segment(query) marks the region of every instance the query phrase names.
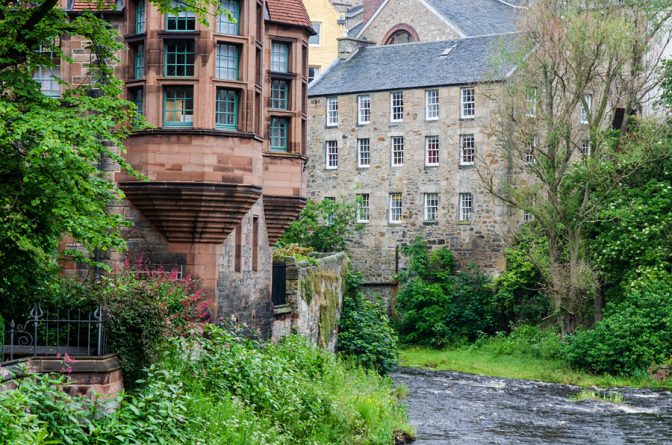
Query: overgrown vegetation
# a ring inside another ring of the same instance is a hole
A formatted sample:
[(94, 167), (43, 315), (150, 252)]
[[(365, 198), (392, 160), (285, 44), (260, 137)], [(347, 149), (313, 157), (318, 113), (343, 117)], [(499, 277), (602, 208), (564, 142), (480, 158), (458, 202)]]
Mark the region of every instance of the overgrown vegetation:
[(340, 202), (334, 199), (324, 199), (320, 201), (310, 200), (294, 222), (288, 227), (275, 246), (281, 247), (293, 244), (314, 249), (319, 252), (333, 252), (345, 250), (346, 239), (363, 227), (356, 222), (357, 203), (348, 202)]
[(180, 444), (264, 445), (287, 444), (390, 444), (395, 432), (410, 431), (402, 406), (390, 381), (360, 368), (351, 368), (332, 354), (319, 350), (299, 337), (291, 337), (276, 345), (262, 344), (209, 325), (205, 336), (195, 335), (173, 339), (163, 359), (148, 371), (144, 386), (132, 395), (121, 395), (117, 401), (119, 408), (109, 413), (107, 404), (67, 395), (62, 389), (66, 377), (32, 376), (19, 380), (17, 390), (0, 392), (0, 442), (34, 444), (55, 442), (70, 444), (143, 444), (147, 443)]
[(350, 273), (347, 278), (345, 294), (343, 300), (343, 307), (340, 321), (337, 348), (339, 353), (348, 358), (358, 365), (368, 369), (373, 369), (382, 374), (390, 373), (398, 364), (398, 339), (389, 319), (384, 301), (378, 296), (366, 297), (361, 288), (361, 275), (354, 273)]

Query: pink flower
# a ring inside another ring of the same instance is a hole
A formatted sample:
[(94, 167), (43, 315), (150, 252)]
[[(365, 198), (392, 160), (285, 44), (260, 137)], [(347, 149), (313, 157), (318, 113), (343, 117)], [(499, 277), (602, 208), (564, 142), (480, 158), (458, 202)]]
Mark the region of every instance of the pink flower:
[(67, 352), (64, 356), (64, 362), (69, 364), (74, 363), (77, 361), (69, 355)]

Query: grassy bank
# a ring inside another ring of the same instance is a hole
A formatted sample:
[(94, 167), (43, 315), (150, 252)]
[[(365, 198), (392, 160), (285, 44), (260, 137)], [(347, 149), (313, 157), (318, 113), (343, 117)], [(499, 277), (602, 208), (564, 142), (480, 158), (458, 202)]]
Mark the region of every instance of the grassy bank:
[(559, 342), (552, 334), (545, 334), (532, 341), (522, 338), (514, 338), (501, 336), (479, 341), (475, 344), (451, 347), (439, 350), (417, 347), (403, 349), (400, 354), (401, 366), (469, 373), (473, 374), (587, 386), (624, 386), (672, 389), (672, 382), (658, 382), (652, 379), (644, 372), (634, 376), (593, 375), (573, 369), (562, 359)]

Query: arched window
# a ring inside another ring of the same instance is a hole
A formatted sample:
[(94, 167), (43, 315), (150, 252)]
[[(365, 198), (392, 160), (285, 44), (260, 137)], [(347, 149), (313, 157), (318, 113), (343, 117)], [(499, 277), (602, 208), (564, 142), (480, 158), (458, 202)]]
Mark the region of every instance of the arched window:
[(394, 44), (401, 44), (414, 42), (415, 38), (408, 31), (404, 30), (398, 30), (391, 35), (387, 40), (385, 44), (387, 45)]

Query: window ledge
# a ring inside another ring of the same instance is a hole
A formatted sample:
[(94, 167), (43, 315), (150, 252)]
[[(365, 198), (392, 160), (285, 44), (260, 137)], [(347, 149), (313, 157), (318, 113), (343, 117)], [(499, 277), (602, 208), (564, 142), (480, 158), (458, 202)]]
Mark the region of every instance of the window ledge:
[(292, 313), (292, 309), (291, 308), (288, 304), (286, 304), (282, 305), (274, 306), (274, 315), (280, 315)]
[(468, 226), (472, 225), (472, 222), (470, 221), (459, 221), (458, 220), (457, 225), (464, 226)]
[(125, 37), (125, 40), (129, 43), (134, 43), (139, 41), (143, 41), (147, 36), (146, 32), (142, 33), (129, 35)]
[(273, 150), (271, 151), (267, 151), (263, 152), (263, 156), (266, 157), (289, 158), (292, 159), (300, 159), (306, 162), (306, 156), (298, 153), (294, 153), (283, 151)]
[(158, 32), (158, 36), (161, 38), (184, 39), (192, 39), (200, 35), (200, 31), (168, 31), (164, 30)]
[(240, 35), (216, 32), (212, 34), (216, 40), (221, 41), (226, 40), (230, 42), (236, 42), (242, 44), (247, 43), (248, 41), (248, 37)]
[(460, 164), (459, 167), (459, 169), (470, 169), (475, 168), (475, 164)]
[(459, 120), (462, 121), (468, 121), (475, 120), (475, 116), (460, 116)]
[(436, 168), (440, 166), (441, 165), (437, 163), (435, 164), (425, 164), (425, 167), (428, 168)]
[(439, 222), (437, 221), (423, 221), (423, 225), (428, 226), (434, 226), (439, 224)]

